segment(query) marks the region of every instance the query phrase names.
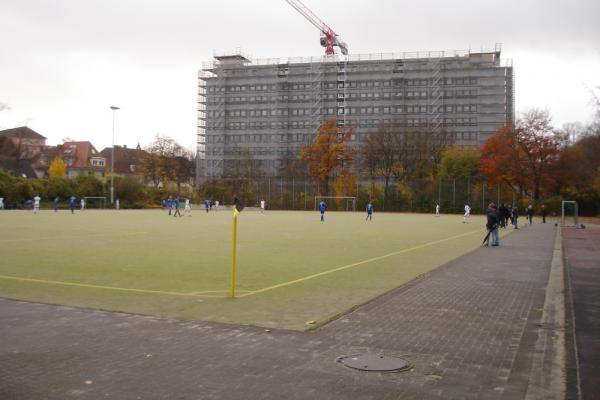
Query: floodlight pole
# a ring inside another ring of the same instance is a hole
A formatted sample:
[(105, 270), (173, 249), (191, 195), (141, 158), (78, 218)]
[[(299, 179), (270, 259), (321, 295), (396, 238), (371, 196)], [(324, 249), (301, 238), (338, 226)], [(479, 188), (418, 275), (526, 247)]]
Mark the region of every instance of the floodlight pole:
[(112, 111), (112, 137), (111, 160), (111, 165), (110, 188), (110, 200), (112, 206), (114, 203), (114, 150), (115, 128), (115, 111), (121, 108), (114, 106), (109, 107)]

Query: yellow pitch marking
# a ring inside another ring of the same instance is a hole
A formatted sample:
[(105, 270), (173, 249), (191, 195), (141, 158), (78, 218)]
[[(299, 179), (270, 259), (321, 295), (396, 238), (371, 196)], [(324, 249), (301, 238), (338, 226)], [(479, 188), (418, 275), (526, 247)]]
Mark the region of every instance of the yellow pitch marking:
[(0, 279), (38, 283), (51, 284), (56, 285), (80, 287), (98, 289), (121, 291), (139, 293), (153, 294), (168, 295), (190, 297), (198, 297), (202, 298), (211, 297), (216, 297), (221, 298), (224, 296), (212, 296), (208, 294), (204, 294), (202, 293), (221, 292), (226, 293), (226, 290), (188, 293), (179, 292), (163, 291), (144, 289), (124, 288), (89, 284), (70, 282), (47, 280), (10, 276), (0, 275)]
[[(208, 290), (210, 291), (205, 291), (195, 292), (189, 293), (192, 295), (196, 295), (214, 293), (221, 293), (225, 294), (229, 293), (229, 290)], [(248, 290), (244, 290), (236, 289), (236, 292), (251, 292)]]
[(27, 241), (48, 240), (53, 240), (76, 239), (81, 238), (85, 239), (91, 237), (103, 237), (110, 236), (108, 237), (117, 236), (128, 236), (141, 235), (148, 234), (148, 232), (112, 232), (110, 233), (88, 234), (79, 235), (63, 236), (41, 237), (34, 237), (11, 239), (0, 239), (0, 243), (11, 242)]
[(469, 232), (438, 240), (387, 254), (346, 265), (294, 280), (275, 285), (240, 295), (239, 298), (257, 294), (298, 283), (329, 274), (369, 263), (394, 256), (440, 243), (476, 233), (481, 233), (481, 230), (474, 230)]

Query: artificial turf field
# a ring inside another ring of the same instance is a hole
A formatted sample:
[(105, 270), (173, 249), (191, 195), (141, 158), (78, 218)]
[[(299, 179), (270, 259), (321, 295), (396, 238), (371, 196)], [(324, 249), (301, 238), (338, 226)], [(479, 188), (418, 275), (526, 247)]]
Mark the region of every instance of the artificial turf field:
[(55, 212), (44, 210), (36, 215), (29, 211), (0, 211), (0, 297), (143, 314), (301, 330), (320, 325), (340, 314), (480, 246), (485, 229), (484, 216), (472, 216), (469, 224), (462, 224), (462, 215), (442, 215), (375, 213), (372, 222), (365, 221), (365, 213), (327, 212), (325, 222), (320, 222), (318, 212), (271, 211), (263, 213), (249, 210), (241, 213), (238, 220), (236, 299), (228, 298), (230, 286), (232, 212), (228, 210), (207, 213), (196, 209), (191, 217), (172, 218), (163, 210), (113, 211)]

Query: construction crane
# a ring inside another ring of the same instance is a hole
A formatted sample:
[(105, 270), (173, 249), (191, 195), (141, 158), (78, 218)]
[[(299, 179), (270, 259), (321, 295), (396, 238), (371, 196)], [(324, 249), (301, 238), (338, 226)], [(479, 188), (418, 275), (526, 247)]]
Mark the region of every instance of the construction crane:
[(320, 41), (321, 46), (324, 47), (327, 55), (334, 55), (334, 46), (337, 46), (344, 56), (348, 54), (348, 48), (346, 43), (342, 41), (336, 33), (299, 0), (284, 0), (301, 14), (321, 32)]

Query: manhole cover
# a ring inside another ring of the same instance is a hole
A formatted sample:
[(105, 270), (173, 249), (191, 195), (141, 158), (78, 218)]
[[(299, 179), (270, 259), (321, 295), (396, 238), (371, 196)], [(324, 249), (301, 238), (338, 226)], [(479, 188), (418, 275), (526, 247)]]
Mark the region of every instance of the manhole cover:
[(374, 354), (367, 354), (365, 355), (357, 355), (343, 356), (337, 359), (338, 361), (348, 367), (359, 370), (368, 371), (400, 371), (408, 368), (409, 364), (406, 360), (392, 356), (386, 356)]

